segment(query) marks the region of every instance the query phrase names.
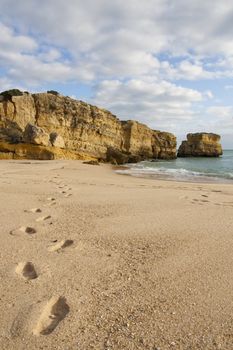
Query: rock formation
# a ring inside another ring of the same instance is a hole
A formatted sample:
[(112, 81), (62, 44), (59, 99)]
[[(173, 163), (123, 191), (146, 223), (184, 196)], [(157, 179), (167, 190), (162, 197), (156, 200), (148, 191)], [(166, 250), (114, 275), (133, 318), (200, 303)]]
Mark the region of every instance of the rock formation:
[(220, 136), (216, 134), (210, 133), (197, 133), (191, 134), (191, 133), (187, 135), (187, 141), (183, 141), (179, 148), (177, 156), (180, 157), (187, 157), (192, 156), (197, 157), (195, 156), (204, 157), (217, 157), (221, 155), (222, 155), (222, 148), (220, 142)]
[(95, 159), (107, 161), (117, 164), (137, 161), (150, 158), (158, 159), (172, 159), (176, 157), (176, 137), (170, 133), (152, 130), (147, 126), (135, 121), (121, 121), (108, 111), (71, 98), (62, 96), (52, 91), (45, 93), (32, 94), (22, 93), (17, 90), (14, 90), (0, 94), (0, 158), (9, 159), (57, 159), (61, 158), (74, 159)]

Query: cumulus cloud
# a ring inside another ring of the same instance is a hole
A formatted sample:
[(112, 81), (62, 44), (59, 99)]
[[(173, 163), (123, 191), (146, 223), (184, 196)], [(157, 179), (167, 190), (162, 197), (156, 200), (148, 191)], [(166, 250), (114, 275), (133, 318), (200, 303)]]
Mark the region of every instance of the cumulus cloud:
[(186, 125), (191, 123), (196, 114), (192, 108), (194, 103), (198, 103), (204, 101), (206, 96), (196, 90), (182, 87), (166, 81), (154, 81), (151, 79), (138, 80), (140, 79), (132, 79), (125, 82), (117, 80), (108, 81), (110, 80), (103, 81), (96, 86), (96, 92), (91, 102), (104, 106), (116, 113), (123, 119), (137, 119), (148, 124), (153, 128), (166, 128), (171, 131), (180, 131)]
[[(233, 54), (233, 48), (231, 32), (231, 26), (224, 24), (227, 19), (229, 23), (229, 14), (232, 10), (232, 5), (226, 0), (220, 2), (211, 0), (190, 2), (179, 0), (174, 2), (158, 0), (148, 0), (144, 2), (137, 0), (118, 0), (111, 2), (104, 0), (90, 1), (70, 0), (66, 2), (59, 0), (55, 4), (53, 0), (41, 1), (39, 7), (37, 0), (25, 0), (19, 3), (12, 0), (0, 0), (2, 18), (6, 23), (11, 24), (12, 18), (23, 34), (33, 33), (39, 42), (53, 43), (55, 46), (65, 48), (72, 57), (72, 63), (80, 72), (80, 78), (84, 79), (121, 77), (133, 75), (138, 76), (146, 74), (158, 74), (161, 62), (155, 57), (163, 51), (172, 56), (183, 57), (198, 56), (200, 59), (218, 55), (222, 56), (222, 63)], [(178, 68), (167, 65), (168, 73), (172, 74), (171, 68), (173, 68), (174, 78), (196, 79), (201, 78), (211, 78), (215, 73), (203, 68), (202, 63), (193, 63), (186, 59), (180, 61)], [(166, 72), (166, 63), (161, 69)]]
[(37, 47), (37, 45), (36, 41), (32, 38), (28, 36), (24, 35), (14, 35), (14, 31), (9, 27), (8, 27), (2, 23), (0, 23), (0, 33), (1, 33), (0, 37), (0, 41), (1, 51), (14, 52), (24, 51), (25, 52), (30, 52), (34, 51)]
[[(209, 118), (218, 119), (217, 110), (208, 110), (208, 101), (216, 102), (217, 94), (212, 92), (213, 83), (225, 79), (223, 90), (227, 91), (227, 86), (232, 86), (225, 81), (233, 76), (233, 49), (232, 34), (233, 4), (227, 0), (197, 0), (193, 1), (181, 0), (149, 0), (145, 1), (135, 0), (94, 0), (66, 0), (41, 0), (39, 4), (37, 0), (0, 0), (0, 46), (0, 85), (7, 86), (12, 84), (41, 87), (44, 83), (75, 82), (88, 84), (93, 90), (92, 101), (110, 109), (124, 118), (138, 118), (151, 126), (165, 128), (177, 132), (182, 124), (182, 130), (188, 131), (191, 127), (200, 128), (205, 126)], [(202, 85), (203, 81), (212, 81), (208, 84)]]

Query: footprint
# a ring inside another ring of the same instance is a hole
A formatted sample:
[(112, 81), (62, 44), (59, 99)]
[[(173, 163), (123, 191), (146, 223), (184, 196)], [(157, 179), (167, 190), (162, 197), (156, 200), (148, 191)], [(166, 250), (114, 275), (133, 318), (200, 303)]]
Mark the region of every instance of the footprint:
[(56, 202), (51, 202), (47, 204), (42, 205), (45, 207), (50, 207), (56, 205)]
[(12, 339), (22, 336), (23, 333), (27, 331), (27, 320), (30, 319), (32, 308), (32, 304), (28, 303), (25, 303), (16, 314), (11, 323), (10, 325), (9, 323), (9, 330), (10, 336)]
[(73, 195), (71, 193), (67, 193), (66, 195), (65, 193), (65, 197), (69, 197)]
[(55, 198), (51, 197), (48, 197), (47, 200), (50, 201), (55, 201)]
[(43, 311), (40, 317), (36, 326), (33, 330), (33, 334), (37, 336), (42, 335), (47, 335), (53, 332), (53, 331), (69, 312), (69, 307), (64, 297), (57, 296), (53, 296), (48, 302)]
[(51, 252), (58, 251), (61, 249), (63, 249), (73, 244), (73, 240), (63, 240), (54, 245), (49, 247), (48, 250), (49, 251)]
[(25, 210), (25, 212), (39, 213), (43, 211), (39, 208), (31, 208), (33, 209)]
[(200, 196), (205, 197), (209, 198), (208, 197), (208, 195), (201, 194), (203, 195)]
[(36, 229), (32, 227), (28, 226), (23, 226), (19, 228), (19, 231), (29, 234), (33, 234), (36, 233)]
[(37, 278), (38, 276), (35, 269), (33, 264), (30, 262), (20, 262), (17, 266), (15, 271), (16, 271), (17, 274), (26, 279), (29, 280)]
[(35, 220), (38, 222), (44, 221), (51, 218), (51, 216), (49, 215), (47, 216), (39, 217)]

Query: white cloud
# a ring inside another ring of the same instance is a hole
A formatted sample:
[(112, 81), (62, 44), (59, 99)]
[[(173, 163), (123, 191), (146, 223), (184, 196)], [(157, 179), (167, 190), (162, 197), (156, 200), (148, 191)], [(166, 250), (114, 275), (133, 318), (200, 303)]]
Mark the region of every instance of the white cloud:
[[(168, 0), (113, 0), (66, 0), (49, 0), (45, 1), (31, 0), (18, 1), (12, 0), (0, 0), (0, 32), (0, 73), (0, 85), (7, 86), (13, 84), (39, 87), (45, 83), (84, 82), (93, 88), (93, 102), (101, 105), (126, 118), (137, 118), (154, 127), (166, 128), (175, 132), (201, 128), (219, 126), (219, 119), (216, 115), (224, 110), (205, 109), (206, 99), (216, 105), (217, 98), (215, 90), (213, 96), (211, 85), (197, 84), (211, 79), (213, 85), (217, 80), (233, 78), (233, 44), (232, 40), (233, 4), (228, 0), (197, 0), (193, 1), (181, 0), (172, 1)], [(182, 86), (183, 80), (189, 81), (191, 88)], [(226, 120), (228, 127), (232, 127), (229, 114)], [(231, 84), (224, 81), (225, 89), (230, 89)]]
[(4, 25), (0, 22), (0, 34), (1, 32), (0, 39), (0, 43), (1, 51), (6, 51), (12, 53), (22, 51), (26, 52), (30, 52), (34, 51), (37, 47), (37, 44), (35, 40), (28, 36), (22, 35), (14, 35), (14, 31), (11, 28)]
[(1, 78), (0, 76), (0, 87), (1, 91), (9, 89), (12, 87), (12, 82), (9, 78), (3, 77)]
[(228, 119), (233, 121), (233, 106), (212, 106), (207, 109), (207, 113), (216, 118), (217, 116), (217, 119), (223, 119), (228, 118)]
[[(12, 23), (13, 17), (18, 27), (24, 35), (21, 39), (27, 40), (28, 32), (35, 34), (39, 44), (41, 42), (63, 48), (69, 52), (75, 70), (78, 70), (80, 79), (101, 79), (131, 76), (137, 77), (147, 74), (159, 75), (162, 68), (167, 80), (170, 73), (170, 79), (206, 79), (214, 77), (221, 77), (224, 73), (205, 69), (201, 59), (219, 55), (222, 56), (222, 67), (227, 59), (233, 56), (232, 29), (230, 22), (233, 6), (228, 0), (216, 1), (218, 0), (193, 1), (177, 0), (173, 2), (161, 0), (148, 0), (144, 2), (137, 0), (117, 0), (111, 3), (107, 0), (85, 1), (80, 0), (56, 1), (56, 6), (53, 0), (42, 1), (38, 7), (38, 0), (26, 0), (22, 2), (15, 2), (15, 0), (0, 0), (2, 16), (6, 23)], [(176, 66), (163, 64), (155, 56), (164, 51), (172, 56), (200, 57), (199, 62), (191, 62), (186, 58)], [(227, 76), (232, 75), (232, 71), (228, 71)], [(55, 55), (54, 59), (59, 58)]]
[(132, 79), (124, 83), (118, 80), (108, 81), (103, 81), (96, 86), (96, 93), (91, 102), (97, 104), (101, 105), (111, 110), (119, 115), (122, 119), (138, 119), (154, 128), (166, 129), (172, 131), (182, 129), (186, 125), (192, 123), (197, 113), (192, 110), (193, 104), (203, 102), (206, 96), (195, 90), (181, 87), (166, 81), (154, 81), (151, 79), (138, 80), (140, 79)]
[(227, 106), (223, 105), (225, 106), (213, 106), (209, 108), (208, 107), (207, 113), (211, 116), (209, 124), (212, 128), (212, 129), (217, 131), (219, 133), (225, 135), (231, 135), (231, 144), (232, 142), (233, 121), (233, 106)]
[(52, 62), (61, 58), (61, 54), (58, 49), (52, 48), (47, 48), (49, 49), (45, 50), (37, 55), (38, 58), (44, 62)]

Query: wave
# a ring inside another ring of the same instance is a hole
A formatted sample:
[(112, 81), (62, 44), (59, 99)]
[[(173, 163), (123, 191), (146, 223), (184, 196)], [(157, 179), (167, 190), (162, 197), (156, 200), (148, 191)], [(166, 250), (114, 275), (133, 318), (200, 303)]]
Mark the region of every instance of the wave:
[(126, 165), (125, 169), (116, 170), (117, 174), (122, 174), (140, 177), (152, 177), (161, 178), (179, 181), (198, 181), (202, 180), (206, 181), (213, 180), (211, 181), (229, 180), (233, 180), (233, 172), (202, 172), (193, 170), (189, 170), (184, 168), (176, 168), (154, 167), (147, 166), (140, 162), (139, 164), (130, 165)]

